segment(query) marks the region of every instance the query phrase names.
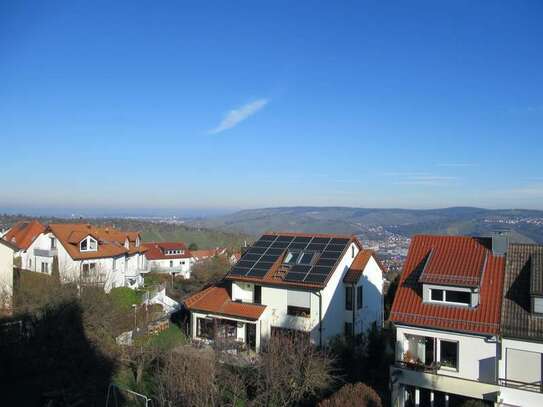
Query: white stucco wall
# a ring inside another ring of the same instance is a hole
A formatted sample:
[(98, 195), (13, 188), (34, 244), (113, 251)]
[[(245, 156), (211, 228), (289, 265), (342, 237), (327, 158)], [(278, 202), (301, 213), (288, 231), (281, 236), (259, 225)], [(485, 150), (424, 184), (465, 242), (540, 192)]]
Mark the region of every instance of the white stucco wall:
[[(497, 371), (497, 359), (499, 355), (499, 347), (495, 340), (481, 336), (426, 329), (398, 326), (396, 332), (396, 360), (401, 361), (408, 346), (406, 336), (407, 334), (423, 336), (458, 342), (458, 370), (455, 370), (443, 367), (437, 372), (440, 374), (475, 381), (483, 381), (496, 379)], [(436, 356), (439, 361), (440, 348), (438, 340), (437, 342)]]
[(12, 303), (13, 287), (13, 266), (14, 250), (8, 246), (4, 244), (0, 243), (0, 308), (10, 308)]
[[(538, 343), (504, 338), (502, 339), (501, 356), (499, 363), (499, 379), (515, 379), (515, 377), (508, 377), (507, 372), (507, 368), (509, 361), (508, 349), (518, 350), (532, 352), (539, 355), (543, 354), (543, 343)], [(539, 393), (535, 392), (515, 389), (510, 387), (500, 386), (500, 398), (504, 404), (515, 406), (532, 407), (543, 406), (543, 393)]]

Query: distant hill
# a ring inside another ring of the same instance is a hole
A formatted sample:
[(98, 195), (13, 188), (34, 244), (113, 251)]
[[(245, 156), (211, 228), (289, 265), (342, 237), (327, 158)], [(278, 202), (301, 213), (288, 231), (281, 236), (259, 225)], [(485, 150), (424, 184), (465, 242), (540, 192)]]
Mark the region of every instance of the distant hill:
[(495, 210), (467, 207), (456, 207), (440, 209), (422, 210), (337, 207), (279, 207), (238, 211), (233, 214), (190, 222), (191, 226), (255, 235), (270, 230), (359, 234), (371, 238), (372, 227), (381, 226), (388, 231), (407, 236), (418, 234), (485, 235), (497, 230), (507, 229), (512, 231), (516, 240), (543, 243), (543, 211), (533, 210)]

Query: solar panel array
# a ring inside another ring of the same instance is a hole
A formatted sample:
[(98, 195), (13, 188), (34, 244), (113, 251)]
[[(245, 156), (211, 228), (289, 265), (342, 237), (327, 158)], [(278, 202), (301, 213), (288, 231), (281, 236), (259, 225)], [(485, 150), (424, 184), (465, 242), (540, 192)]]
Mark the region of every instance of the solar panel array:
[(264, 277), (279, 257), (288, 251), (297, 254), (304, 252), (311, 252), (316, 253), (311, 264), (294, 264), (288, 267), (288, 271), (284, 278), (285, 281), (319, 284), (325, 282), (350, 240), (346, 238), (315, 237), (278, 235), (264, 235), (253, 244), (231, 270), (228, 275), (258, 278)]

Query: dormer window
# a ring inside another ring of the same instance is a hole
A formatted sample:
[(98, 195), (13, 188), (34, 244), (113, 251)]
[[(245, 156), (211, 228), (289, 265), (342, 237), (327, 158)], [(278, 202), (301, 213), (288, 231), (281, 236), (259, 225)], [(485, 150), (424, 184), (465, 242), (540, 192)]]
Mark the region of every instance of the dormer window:
[(448, 289), (442, 289), (430, 288), (430, 298), (431, 302), (440, 302), (453, 305), (460, 305), (471, 306), (471, 293), (468, 291), (463, 291)]
[(80, 242), (80, 251), (83, 252), (93, 251), (97, 251), (98, 245), (97, 240), (90, 236), (88, 236)]

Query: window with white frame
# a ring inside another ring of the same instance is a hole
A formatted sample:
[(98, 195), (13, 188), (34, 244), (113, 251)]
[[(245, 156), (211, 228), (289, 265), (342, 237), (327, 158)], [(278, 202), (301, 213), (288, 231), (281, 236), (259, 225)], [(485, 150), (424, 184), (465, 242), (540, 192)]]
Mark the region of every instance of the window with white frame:
[(431, 288), (430, 291), (430, 300), (433, 302), (438, 302), (447, 303), (455, 305), (464, 305), (469, 306), (471, 303), (471, 293), (468, 291), (451, 290)]
[(41, 265), (41, 272), (44, 273), (48, 273), (49, 271), (48, 272), (49, 264), (46, 262), (42, 262)]
[(97, 240), (90, 236), (88, 236), (80, 242), (80, 251), (84, 252), (91, 251), (97, 251), (98, 245), (98, 244)]
[(96, 263), (84, 263), (82, 266), (82, 277), (85, 278), (89, 278), (96, 270)]
[(453, 369), (458, 369), (458, 348), (459, 344), (455, 341), (451, 341), (440, 339), (440, 362), (442, 367)]

